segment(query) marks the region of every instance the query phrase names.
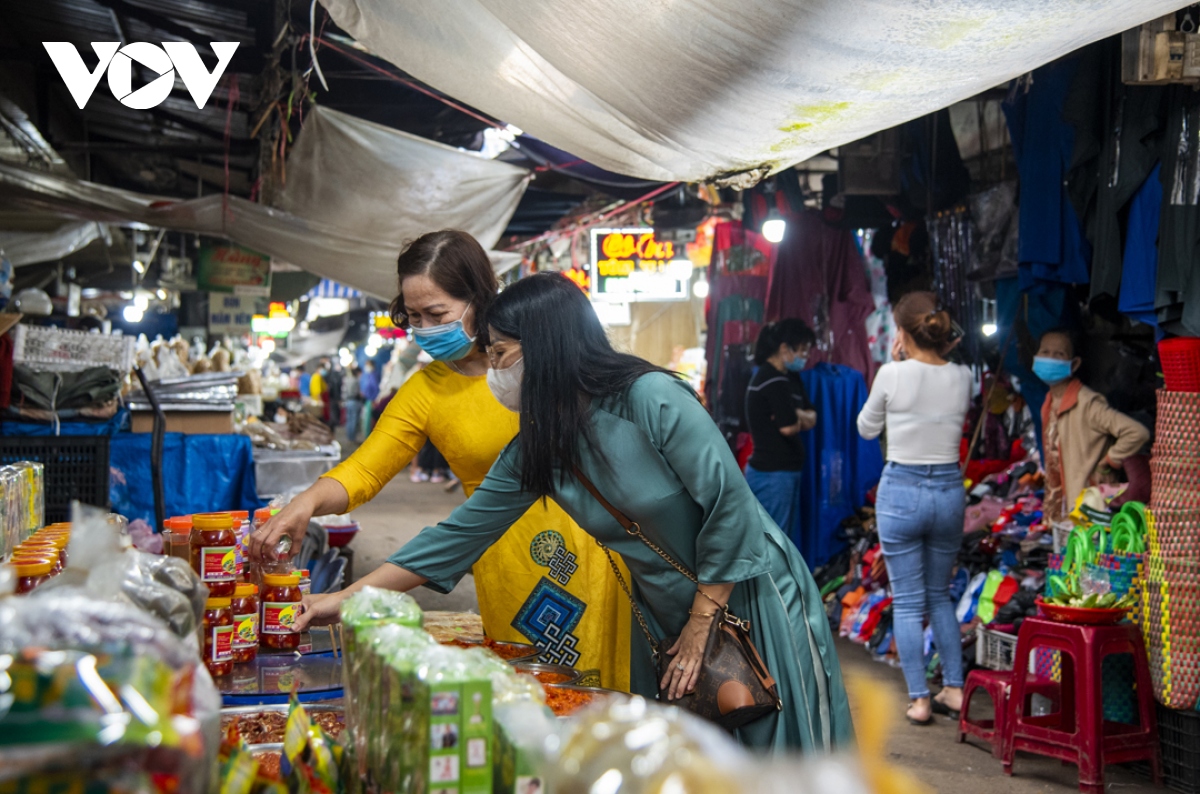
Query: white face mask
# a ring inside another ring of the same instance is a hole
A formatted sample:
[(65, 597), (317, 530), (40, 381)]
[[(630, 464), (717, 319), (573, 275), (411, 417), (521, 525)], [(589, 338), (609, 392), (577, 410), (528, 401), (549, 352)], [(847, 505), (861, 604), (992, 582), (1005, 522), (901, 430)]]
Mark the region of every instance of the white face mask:
[(522, 357), (508, 367), (500, 370), (489, 368), (487, 375), (487, 383), (491, 391), (498, 401), (510, 411), (519, 413), (521, 402), (521, 386), (524, 370)]

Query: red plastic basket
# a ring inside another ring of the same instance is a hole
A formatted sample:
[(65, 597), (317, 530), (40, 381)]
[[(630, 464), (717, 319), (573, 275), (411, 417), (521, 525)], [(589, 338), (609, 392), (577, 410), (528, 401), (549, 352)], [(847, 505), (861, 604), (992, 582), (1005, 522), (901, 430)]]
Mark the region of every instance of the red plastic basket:
[(1200, 392), (1200, 338), (1178, 337), (1161, 341), (1158, 346), (1160, 362), (1163, 370), (1166, 391), (1195, 393)]

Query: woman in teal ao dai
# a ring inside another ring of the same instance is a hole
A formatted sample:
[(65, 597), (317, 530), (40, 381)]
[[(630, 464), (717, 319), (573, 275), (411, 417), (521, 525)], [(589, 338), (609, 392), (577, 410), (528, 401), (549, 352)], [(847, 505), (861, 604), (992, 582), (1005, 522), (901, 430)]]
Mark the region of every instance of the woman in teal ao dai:
[[(335, 621), (341, 600), (365, 584), (408, 590), (421, 584), (448, 593), (479, 558), (539, 497), (550, 497), (599, 542), (620, 554), (628, 567), (635, 596), (656, 639), (680, 636), (672, 655), (671, 695), (693, 687), (715, 600), (751, 623), (752, 638), (778, 685), (783, 708), (737, 730), (737, 738), (747, 746), (772, 751), (829, 752), (854, 741), (850, 713), (832, 637), (820, 594), (802, 557), (754, 497), (723, 437), (690, 387), (670, 373), (613, 350), (585, 296), (574, 284), (554, 273), (522, 279), (500, 295), (488, 316), (489, 385), (502, 403), (521, 412), (520, 431), (474, 494), (442, 523), (425, 529), (377, 570), (343, 592), (308, 599), (303, 625)], [(699, 576), (699, 587), (624, 529), (572, 474), (577, 467), (614, 506), (639, 524), (645, 536)], [(631, 641), (631, 691), (653, 699), (659, 689), (649, 644), (634, 620)], [(547, 599), (556, 597), (548, 580)]]

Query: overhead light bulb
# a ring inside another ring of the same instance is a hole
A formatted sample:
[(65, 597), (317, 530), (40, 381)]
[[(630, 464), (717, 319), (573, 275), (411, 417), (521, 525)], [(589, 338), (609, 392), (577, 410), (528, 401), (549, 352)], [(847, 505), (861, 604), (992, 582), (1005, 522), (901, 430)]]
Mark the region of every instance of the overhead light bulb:
[(378, 333), (373, 333), (369, 335), (368, 346), (376, 349), (377, 350), (382, 347), (384, 341), (382, 335)]
[(786, 222), (777, 210), (773, 208), (769, 213), (761, 228), (761, 233), (766, 240), (771, 243), (778, 243), (783, 240), (786, 232)]
[(996, 334), (998, 330), (998, 326), (994, 323), (984, 323), (981, 329), (983, 334), (988, 337), (992, 336)]
[(134, 298), (133, 302), (135, 307), (141, 312), (144, 312), (148, 308), (149, 304), (148, 296), (144, 293), (137, 293)]
[(131, 323), (138, 323), (142, 321), (144, 314), (144, 310), (140, 308), (135, 304), (124, 306), (123, 313), (123, 317), (126, 322)]
[(276, 348), (276, 341), (272, 338), (268, 337), (261, 340), (259, 344), (260, 348), (266, 353), (269, 354), (274, 352)]
[(138, 274), (143, 275), (146, 273), (146, 265), (140, 260), (134, 260), (132, 263), (133, 268)]
[(695, 298), (704, 299), (708, 297), (710, 290), (709, 283), (706, 277), (702, 276), (694, 282), (692, 288)]

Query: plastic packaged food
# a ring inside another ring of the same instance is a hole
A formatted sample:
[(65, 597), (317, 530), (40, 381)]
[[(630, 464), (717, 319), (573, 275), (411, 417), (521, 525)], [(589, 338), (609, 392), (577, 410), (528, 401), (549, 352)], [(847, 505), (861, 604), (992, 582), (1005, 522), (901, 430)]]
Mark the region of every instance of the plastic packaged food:
[(299, 647), (300, 635), (296, 629), (295, 624), (302, 598), (299, 586), (299, 577), (294, 574), (266, 574), (261, 592), (261, 603), (262, 617), (260, 625), (261, 645), (268, 648), (293, 650)]
[(259, 644), (258, 626), (260, 615), (258, 589), (254, 584), (242, 583), (237, 585), (231, 606), (234, 620), (233, 651), (233, 659), (235, 663), (245, 663), (255, 660)]
[(234, 655), (233, 646), (234, 622), (230, 598), (208, 598), (206, 605), (203, 622), (204, 640), (203, 658), (206, 666), (214, 677), (224, 676), (232, 672)]
[(193, 570), (208, 587), (210, 595), (216, 597), (231, 597), (235, 591), (238, 578), (236, 551), (236, 537), (233, 530), (233, 517), (228, 513), (197, 514), (192, 517), (192, 531), (190, 537), (190, 559)]
[(310, 570), (308, 569), (301, 569), (299, 572), (299, 585), (302, 595), (311, 595), (311, 590), (312, 584)]
[(253, 529), (249, 511), (231, 511), (233, 529), (236, 541), (235, 555), (239, 581), (247, 581), (249, 557), (248, 550), (248, 538)]
[(50, 578), (51, 572), (54, 566), (51, 562), (43, 560), (34, 560), (26, 558), (15, 561), (12, 565), (18, 577), (15, 591), (18, 595), (32, 592), (43, 582)]

